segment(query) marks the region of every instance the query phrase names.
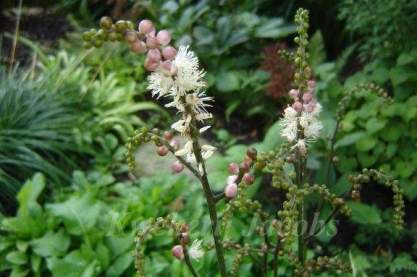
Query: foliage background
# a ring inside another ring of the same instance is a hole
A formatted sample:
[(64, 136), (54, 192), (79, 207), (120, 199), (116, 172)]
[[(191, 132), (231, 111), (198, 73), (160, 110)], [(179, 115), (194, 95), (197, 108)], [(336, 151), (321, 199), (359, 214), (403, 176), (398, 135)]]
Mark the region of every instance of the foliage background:
[[(395, 101), (389, 105), (365, 91), (354, 96), (336, 139), (335, 150), (338, 161), (333, 169), (328, 187), (339, 195), (348, 190), (347, 174), (365, 167), (381, 168), (399, 179), (406, 196), (406, 225), (403, 234), (394, 236), (389, 222), (391, 194), (383, 189), (365, 195), (362, 204), (352, 204), (353, 219), (330, 224), (339, 232), (319, 237), (318, 253), (346, 252), (356, 276), (414, 276), (417, 269), (416, 211), (417, 207), (417, 36), (417, 3), (411, 0), (351, 1), (308, 1), (233, 1), (111, 1), (61, 0), (24, 2), (15, 64), (10, 71), (10, 55), (17, 13), (14, 1), (1, 1), (1, 25), (0, 145), (0, 272), (13, 276), (91, 276), (132, 276), (134, 272), (131, 254), (134, 233), (146, 218), (174, 213), (174, 217), (192, 223), (192, 230), (209, 230), (208, 220), (198, 188), (189, 178), (167, 175), (151, 177), (153, 171), (135, 180), (128, 172), (123, 159), (125, 139), (139, 126), (167, 128), (174, 115), (156, 105), (147, 94), (143, 59), (116, 45), (91, 51), (82, 49), (80, 32), (96, 25), (100, 16), (110, 14), (115, 18), (151, 18), (162, 28), (170, 29), (177, 44), (190, 43), (207, 71), (208, 93), (216, 99), (214, 128), (207, 136), (221, 151), (210, 163), (215, 173), (210, 181), (220, 190), (223, 186), (228, 162), (239, 160), (247, 144), (266, 151), (279, 145), (279, 117), (288, 101), (285, 95), (291, 84), (291, 66), (274, 53), (278, 49), (291, 49), (294, 45), (290, 37), (293, 32), (292, 17), (298, 6), (311, 10), (311, 62), (318, 89), (318, 96), (325, 109), (322, 118), (327, 131), (315, 145), (315, 154), (309, 161), (310, 168), (316, 171), (314, 181), (322, 183), (324, 179), (324, 153), (330, 146), (326, 141), (335, 126), (334, 113), (344, 93), (359, 83), (372, 81), (384, 88)], [(170, 257), (171, 236), (156, 236), (147, 246), (149, 272), (162, 277), (169, 270), (172, 276), (186, 276), (185, 268)], [(280, 205), (280, 194), (268, 187), (268, 179), (259, 180), (251, 193), (272, 211)], [(245, 223), (250, 223), (250, 216), (242, 215), (235, 219), (230, 235), (238, 239)], [(214, 275), (213, 257), (209, 254), (198, 266), (200, 270)], [(241, 269), (241, 277), (256, 273), (256, 269), (247, 261)], [(287, 276), (284, 263), (279, 274)]]

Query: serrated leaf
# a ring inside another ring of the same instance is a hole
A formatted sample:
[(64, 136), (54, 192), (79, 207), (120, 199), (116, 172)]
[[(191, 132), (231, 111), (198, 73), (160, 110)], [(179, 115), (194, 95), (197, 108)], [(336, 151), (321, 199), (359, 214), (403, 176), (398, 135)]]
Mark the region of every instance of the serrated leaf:
[(361, 203), (357, 202), (347, 202), (348, 206), (350, 207), (352, 211), (351, 220), (354, 222), (361, 224), (380, 224), (382, 221), (381, 217), (380, 212), (376, 207)]

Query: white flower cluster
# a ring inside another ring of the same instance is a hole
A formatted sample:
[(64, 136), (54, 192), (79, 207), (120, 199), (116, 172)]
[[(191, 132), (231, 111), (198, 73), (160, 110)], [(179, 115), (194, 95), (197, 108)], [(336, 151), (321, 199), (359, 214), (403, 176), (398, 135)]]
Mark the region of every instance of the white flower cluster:
[[(206, 85), (203, 79), (205, 72), (199, 68), (199, 61), (193, 52), (188, 49), (188, 46), (181, 46), (172, 63), (168, 68), (161, 66), (148, 76), (149, 83), (148, 87), (154, 97), (159, 98), (163, 96), (170, 97), (172, 101), (165, 106), (168, 107), (175, 107), (181, 115), (181, 119), (170, 126), (186, 138), (186, 142), (183, 148), (177, 151), (174, 155), (181, 156), (185, 156), (188, 162), (195, 162), (195, 156), (193, 152), (193, 144), (191, 138), (191, 126), (193, 119), (204, 125), (204, 122), (212, 117), (212, 114), (207, 111), (206, 108), (212, 106), (208, 103), (214, 100), (206, 95), (204, 89)], [(202, 155), (204, 159), (208, 159), (214, 152), (216, 148), (210, 145), (202, 145)], [(207, 125), (199, 129), (200, 134), (211, 127)]]
[(295, 101), (292, 106), (287, 107), (284, 111), (284, 117), (282, 121), (283, 128), (281, 134), (288, 142), (292, 144), (292, 149), (298, 149), (304, 156), (307, 152), (307, 143), (319, 137), (322, 128), (322, 124), (319, 119), (319, 115), (321, 111), (321, 105), (314, 98), (313, 94), (315, 85), (314, 81), (309, 81), (308, 91), (300, 98), (299, 91), (295, 90), (290, 90), (290, 95)]

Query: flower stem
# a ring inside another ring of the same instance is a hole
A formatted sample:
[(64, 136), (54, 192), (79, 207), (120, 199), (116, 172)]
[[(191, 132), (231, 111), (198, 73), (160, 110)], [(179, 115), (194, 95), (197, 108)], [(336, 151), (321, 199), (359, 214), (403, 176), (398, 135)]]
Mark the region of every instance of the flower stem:
[[(304, 265), (305, 259), (305, 246), (303, 225), (305, 218), (304, 202), (302, 196), (298, 205), (298, 223), (297, 227), (298, 247), (298, 258), (301, 265)], [(299, 152), (298, 154), (298, 161), (296, 170), (297, 180), (297, 186), (301, 189), (304, 183), (304, 175), (305, 165), (306, 161), (305, 160)]]
[(199, 277), (198, 273), (197, 273), (192, 264), (190, 258), (188, 251), (188, 250), (185, 244), (182, 244), (184, 251), (184, 260), (191, 273), (193, 276), (194, 277)]
[(220, 275), (223, 277), (227, 276), (224, 256), (224, 251), (223, 246), (220, 239), (218, 227), (218, 221), (216, 207), (216, 202), (215, 198), (208, 181), (206, 169), (204, 160), (201, 153), (201, 147), (198, 140), (198, 136), (192, 136), (193, 144), (193, 150), (198, 166), (202, 168), (201, 179), (200, 179), (203, 189), (207, 203), (211, 222), (212, 234), (215, 246), (216, 253)]

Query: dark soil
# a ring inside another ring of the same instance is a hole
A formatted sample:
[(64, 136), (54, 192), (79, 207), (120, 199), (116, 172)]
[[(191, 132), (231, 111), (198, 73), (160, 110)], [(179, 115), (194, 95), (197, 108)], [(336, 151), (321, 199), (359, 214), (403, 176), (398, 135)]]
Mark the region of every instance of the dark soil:
[[(21, 16), (19, 32), (19, 36), (30, 40), (45, 47), (49, 48), (57, 45), (59, 39), (65, 36), (66, 32), (71, 30), (70, 24), (64, 16), (52, 14), (51, 12), (43, 9), (24, 9)], [(6, 35), (14, 36), (16, 24), (16, 16), (4, 10), (0, 15), (0, 36), (2, 37), (1, 50), (1, 63), (8, 65), (10, 62), (11, 50), (12, 52), (13, 38)], [(32, 57), (33, 50), (27, 46), (20, 42), (18, 42), (14, 62), (24, 66), (30, 64)]]

